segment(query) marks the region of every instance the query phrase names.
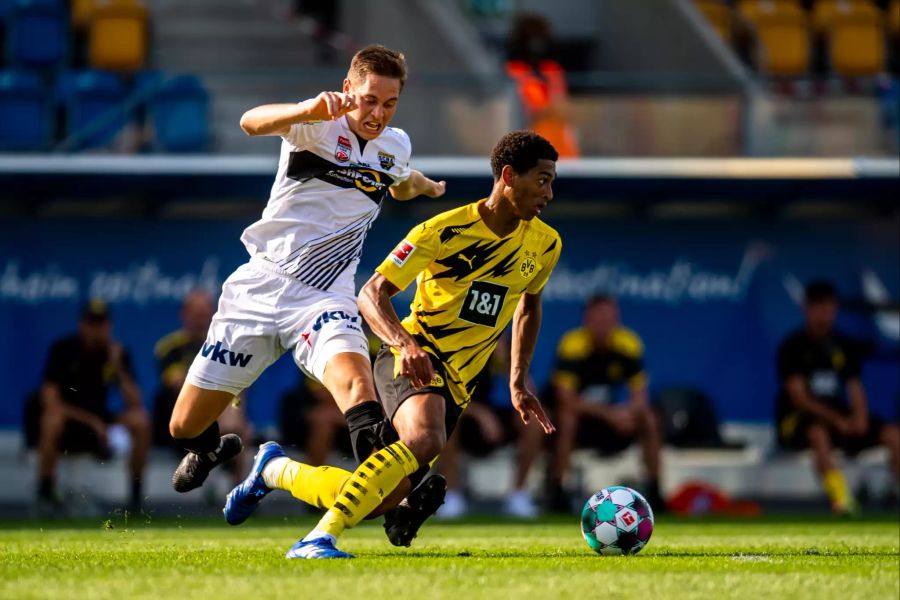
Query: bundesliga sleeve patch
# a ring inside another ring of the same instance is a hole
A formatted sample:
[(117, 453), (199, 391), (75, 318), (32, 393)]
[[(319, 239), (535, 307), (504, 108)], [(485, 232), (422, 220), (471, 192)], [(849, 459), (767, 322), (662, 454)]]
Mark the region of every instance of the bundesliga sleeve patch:
[(416, 246), (407, 240), (405, 238), (390, 255), (391, 260), (399, 267), (402, 267), (410, 256), (415, 251)]

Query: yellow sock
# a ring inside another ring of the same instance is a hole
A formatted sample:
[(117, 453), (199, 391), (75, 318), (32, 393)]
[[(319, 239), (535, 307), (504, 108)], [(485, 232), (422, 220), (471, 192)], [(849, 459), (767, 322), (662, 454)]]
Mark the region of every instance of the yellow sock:
[(332, 506), (351, 475), (349, 471), (335, 467), (324, 466), (316, 467), (295, 461), (287, 459), (277, 479), (276, 488), (290, 492), (297, 499), (321, 509), (325, 509)]
[(837, 469), (832, 469), (823, 474), (823, 485), (832, 506), (840, 510), (847, 510), (851, 508), (852, 500), (846, 481), (841, 471)]
[(418, 462), (411, 452), (403, 442), (399, 441), (374, 453), (360, 465), (347, 481), (337, 499), (316, 526), (314, 532), (328, 533), (336, 538), (347, 528), (351, 528), (357, 524), (381, 503), (384, 497), (391, 493), (404, 478), (418, 470)]

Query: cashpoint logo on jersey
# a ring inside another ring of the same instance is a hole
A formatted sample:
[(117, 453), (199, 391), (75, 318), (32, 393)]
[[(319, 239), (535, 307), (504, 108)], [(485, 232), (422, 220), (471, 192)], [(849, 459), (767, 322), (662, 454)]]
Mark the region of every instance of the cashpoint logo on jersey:
[(346, 162), (350, 159), (351, 145), (350, 140), (346, 137), (342, 136), (338, 136), (338, 140), (335, 152), (335, 158), (341, 162)]
[(414, 252), (417, 247), (407, 240), (405, 238), (391, 254), (392, 261), (398, 266), (402, 266), (413, 252)]

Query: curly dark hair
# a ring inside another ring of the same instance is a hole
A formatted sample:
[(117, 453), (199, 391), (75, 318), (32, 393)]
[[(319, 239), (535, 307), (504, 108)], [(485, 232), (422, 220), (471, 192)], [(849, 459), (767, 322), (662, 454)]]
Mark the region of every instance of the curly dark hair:
[(521, 130), (511, 132), (503, 136), (495, 146), (491, 154), (491, 166), (494, 179), (499, 180), (504, 165), (510, 165), (516, 173), (524, 173), (535, 167), (540, 159), (544, 159), (554, 161), (558, 161), (558, 153), (551, 143), (541, 136), (531, 131)]
[(395, 51), (378, 44), (373, 44), (362, 49), (355, 54), (351, 62), (347, 77), (355, 82), (363, 81), (369, 73), (383, 77), (399, 79), (401, 91), (405, 83), (407, 76), (406, 62), (403, 53)]

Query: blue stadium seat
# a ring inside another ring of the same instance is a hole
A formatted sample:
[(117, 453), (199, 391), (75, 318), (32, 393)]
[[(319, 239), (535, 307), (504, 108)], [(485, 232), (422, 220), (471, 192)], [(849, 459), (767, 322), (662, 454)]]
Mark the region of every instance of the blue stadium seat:
[(207, 149), (210, 135), (209, 126), (209, 97), (199, 78), (191, 75), (181, 75), (167, 81), (151, 100), (150, 111), (156, 134), (156, 145), (162, 150), (172, 152), (199, 152)]
[(47, 95), (41, 80), (36, 74), (19, 71), (0, 71), (0, 149), (9, 150), (39, 150), (48, 148), (50, 140), (50, 121), (48, 109)]
[(54, 68), (60, 66), (66, 57), (68, 40), (68, 18), (65, 6), (61, 0), (15, 0), (11, 13), (7, 21), (6, 41), (8, 62), (13, 65), (34, 68)]
[(126, 98), (126, 90), (121, 78), (114, 73), (92, 70), (76, 72), (64, 72), (60, 74), (56, 86), (56, 99), (63, 108), (65, 120), (66, 149), (79, 149), (103, 146), (111, 143), (128, 121), (128, 115), (123, 104)]

